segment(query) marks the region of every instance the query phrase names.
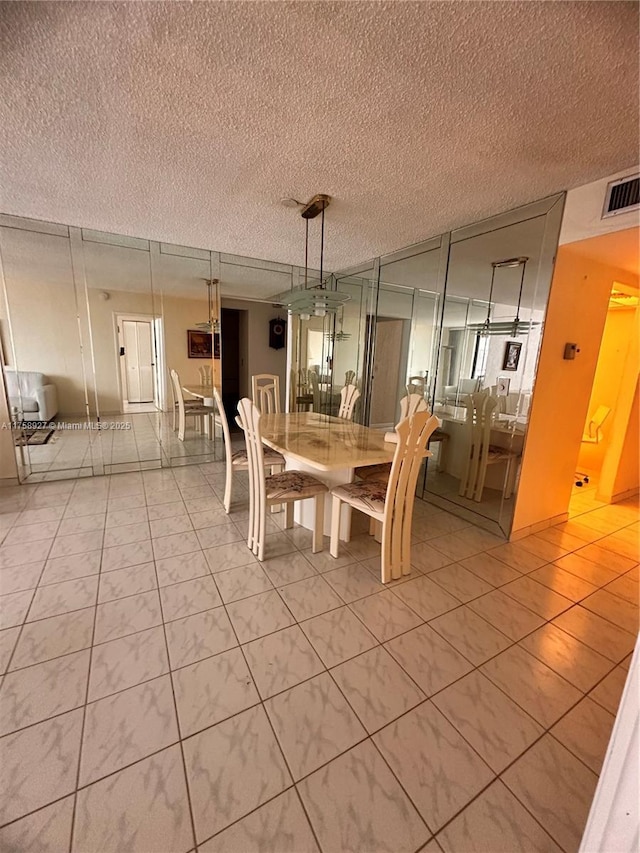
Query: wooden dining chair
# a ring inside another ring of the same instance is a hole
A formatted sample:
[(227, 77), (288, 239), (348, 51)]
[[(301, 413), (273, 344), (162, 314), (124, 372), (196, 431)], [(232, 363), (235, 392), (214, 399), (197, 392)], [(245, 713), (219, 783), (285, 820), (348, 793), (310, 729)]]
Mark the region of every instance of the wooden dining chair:
[[(172, 426), (173, 431), (176, 431), (179, 413), (179, 405), (173, 380), (172, 374), (173, 370), (169, 367), (169, 388), (171, 396)], [(181, 387), (180, 392), (186, 409), (199, 409), (203, 407), (204, 403), (202, 399), (198, 398), (185, 398)]]
[(373, 521), (382, 525), (381, 550), (381, 581), (386, 583), (409, 573), (412, 517), (417, 479), (429, 437), (439, 425), (439, 419), (426, 411), (421, 411), (403, 420), (396, 426), (397, 442), (388, 482), (370, 481), (342, 485), (332, 489), (332, 507), (330, 553), (336, 559), (339, 555), (339, 542), (341, 506), (344, 502), (369, 516)]
[[(361, 480), (372, 481), (376, 480), (385, 483), (388, 481), (391, 471), (392, 463), (381, 463), (373, 465), (366, 466), (356, 469), (356, 474)], [(400, 421), (412, 416), (418, 412), (423, 412), (428, 410), (426, 402), (420, 394), (415, 393), (411, 393), (400, 399)]]
[(345, 385), (340, 391), (341, 400), (338, 412), (338, 417), (344, 419), (353, 420), (354, 411), (357, 400), (361, 397), (361, 392), (353, 385)]
[(252, 395), (253, 401), (262, 414), (272, 414), (281, 412), (280, 395), (280, 380), (278, 375), (270, 374), (257, 374), (252, 376)]
[(256, 405), (246, 397), (238, 402), (238, 420), (245, 434), (249, 464), (250, 504), (247, 544), (259, 561), (264, 561), (266, 517), (267, 507), (279, 504), (285, 504), (285, 528), (291, 528), (293, 524), (293, 505), (295, 501), (315, 497), (315, 521), (312, 543), (312, 550), (315, 554), (323, 549), (324, 512), (325, 495), (328, 490), (326, 485), (306, 472), (291, 470), (269, 476), (265, 474), (265, 455), (260, 428), (261, 414)]
[(196, 419), (202, 432), (204, 426), (204, 418), (209, 418), (215, 414), (215, 407), (203, 404), (193, 407), (186, 404), (182, 392), (182, 388), (178, 374), (175, 370), (171, 370), (171, 378), (174, 390), (174, 395), (177, 401), (178, 419), (178, 440), (185, 441), (186, 421), (188, 417)]
[[(245, 470), (249, 469), (248, 453), (246, 447), (233, 452), (228, 421), (220, 393), (217, 387), (213, 387), (213, 399), (219, 415), (222, 427), (225, 452), (226, 473), (223, 503), (225, 512), (229, 513), (232, 499), (233, 471)], [(264, 465), (270, 469), (270, 474), (275, 474), (278, 470), (283, 471), (285, 464), (285, 458), (279, 453), (269, 448), (264, 448)]]
[(498, 446), (492, 445), (490, 441), (490, 433), (498, 398), (490, 395), (487, 391), (468, 395), (466, 402), (466, 431), (467, 451), (458, 494), (479, 503), (482, 499), (487, 467), (494, 464), (506, 462), (504, 497), (509, 498), (513, 493), (517, 462), (520, 454)]

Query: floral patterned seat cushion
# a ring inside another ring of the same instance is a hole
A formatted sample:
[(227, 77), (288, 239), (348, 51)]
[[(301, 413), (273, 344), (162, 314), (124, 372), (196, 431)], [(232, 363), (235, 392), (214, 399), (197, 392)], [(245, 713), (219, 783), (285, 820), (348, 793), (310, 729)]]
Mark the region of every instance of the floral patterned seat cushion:
[[(284, 466), (285, 462), (284, 457), (279, 453), (269, 448), (264, 448), (264, 457), (265, 467), (280, 465)], [(236, 468), (248, 468), (248, 454), (246, 448), (233, 452), (232, 459), (232, 465)]]
[(511, 457), (516, 456), (517, 454), (504, 448), (497, 446), (493, 445), (489, 445), (488, 452), (488, 459), (492, 461), (497, 461), (501, 459), (505, 459)]
[(381, 483), (374, 480), (369, 480), (363, 483), (355, 483), (342, 485), (334, 488), (331, 492), (357, 509), (370, 510), (381, 514), (384, 510), (387, 487), (387, 483)]
[(268, 499), (296, 500), (311, 497), (328, 490), (326, 485), (311, 475), (296, 471), (288, 471), (266, 477), (266, 493)]
[(356, 469), (356, 475), (361, 479), (367, 481), (376, 481), (385, 483), (388, 481), (391, 469), (391, 463), (383, 463), (375, 465), (365, 466)]

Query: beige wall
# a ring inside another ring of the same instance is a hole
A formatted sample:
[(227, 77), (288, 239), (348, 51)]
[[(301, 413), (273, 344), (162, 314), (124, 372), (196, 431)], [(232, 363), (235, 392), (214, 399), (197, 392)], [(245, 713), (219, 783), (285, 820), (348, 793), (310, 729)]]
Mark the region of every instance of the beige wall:
[[(582, 257), (569, 245), (559, 247), (549, 300), (528, 430), (511, 535), (566, 513), (577, 467), (580, 448), (606, 318), (611, 287), (615, 280), (637, 286), (637, 277), (615, 267), (604, 265)], [(562, 359), (566, 342), (576, 342), (581, 350), (574, 360)]]

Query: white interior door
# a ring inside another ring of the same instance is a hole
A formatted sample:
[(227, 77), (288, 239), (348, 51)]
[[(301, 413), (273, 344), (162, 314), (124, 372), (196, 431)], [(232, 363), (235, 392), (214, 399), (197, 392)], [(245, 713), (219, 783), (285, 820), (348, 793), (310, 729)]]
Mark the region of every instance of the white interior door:
[(130, 403), (137, 403), (154, 402), (153, 349), (151, 322), (125, 320), (123, 324), (123, 335), (125, 354), (126, 401)]

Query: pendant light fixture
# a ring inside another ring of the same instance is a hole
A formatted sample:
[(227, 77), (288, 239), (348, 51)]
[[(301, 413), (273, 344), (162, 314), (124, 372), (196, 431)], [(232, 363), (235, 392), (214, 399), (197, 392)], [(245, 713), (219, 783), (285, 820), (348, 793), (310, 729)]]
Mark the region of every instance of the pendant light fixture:
[[(308, 320), (313, 316), (322, 318), (331, 313), (336, 313), (343, 304), (350, 299), (350, 295), (327, 287), (327, 282), (324, 281), (324, 239), (325, 211), (331, 201), (330, 195), (316, 194), (308, 203), (302, 204), (292, 199), (285, 200), (286, 206), (302, 206), (301, 215), (305, 222), (304, 282), (302, 287), (292, 288), (271, 298), (270, 302), (286, 307), (289, 314), (299, 316), (301, 320)], [(319, 283), (309, 287), (309, 221), (321, 215), (320, 242)]]
[[(467, 328), (477, 332), (483, 336), (494, 336), (498, 335), (516, 337), (530, 331), (532, 327), (539, 326), (539, 322), (520, 320), (519, 315), (522, 297), (526, 265), (529, 258), (524, 256), (491, 262), (492, 271), (489, 298), (487, 308), (487, 317), (483, 323), (469, 324)], [(506, 268), (517, 268), (521, 268), (518, 299), (515, 318), (511, 321), (496, 321), (491, 319), (491, 313), (493, 306), (492, 300), (496, 270)]]
[(218, 279), (213, 278), (211, 279), (204, 279), (207, 289), (208, 318), (207, 322), (196, 323), (195, 325), (199, 330), (210, 333), (214, 332), (218, 333), (220, 330), (220, 326), (219, 319), (213, 317), (213, 310), (212, 287), (218, 285), (219, 281)]

